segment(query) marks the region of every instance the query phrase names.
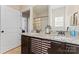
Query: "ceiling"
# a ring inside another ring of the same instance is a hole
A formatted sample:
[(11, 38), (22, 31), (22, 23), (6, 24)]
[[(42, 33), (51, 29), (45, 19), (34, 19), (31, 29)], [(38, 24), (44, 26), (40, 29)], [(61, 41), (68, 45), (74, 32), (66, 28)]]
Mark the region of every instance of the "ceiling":
[[(48, 5), (37, 5), (33, 7), (35, 8), (34, 9), (37, 14), (40, 13), (44, 13), (44, 12), (48, 11)], [(18, 10), (22, 12), (28, 10), (30, 6), (31, 5), (7, 5), (10, 7)], [(51, 5), (52, 9), (61, 8), (59, 7), (64, 7), (64, 5)], [(38, 11), (39, 9), (39, 12)]]
[(61, 8), (59, 7), (64, 7), (64, 5), (51, 5), (52, 9)]
[(29, 9), (29, 5), (7, 5), (12, 8), (13, 8), (22, 12), (28, 10)]

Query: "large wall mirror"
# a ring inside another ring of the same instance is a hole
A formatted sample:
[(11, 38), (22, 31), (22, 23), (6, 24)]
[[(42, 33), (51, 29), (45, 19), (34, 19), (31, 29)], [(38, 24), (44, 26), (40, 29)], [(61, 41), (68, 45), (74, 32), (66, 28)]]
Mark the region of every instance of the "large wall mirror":
[(53, 30), (60, 31), (64, 31), (65, 29), (65, 7), (63, 6), (52, 6), (52, 17), (53, 23), (52, 21), (53, 26)]
[(48, 6), (46, 5), (37, 5), (33, 7), (33, 30), (36, 32), (44, 32), (45, 30), (46, 25), (47, 27), (48, 21)]

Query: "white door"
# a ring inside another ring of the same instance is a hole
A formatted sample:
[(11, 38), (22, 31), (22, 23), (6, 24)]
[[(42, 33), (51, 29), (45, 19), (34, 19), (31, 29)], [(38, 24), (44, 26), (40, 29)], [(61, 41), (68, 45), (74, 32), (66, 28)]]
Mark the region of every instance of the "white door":
[(21, 22), (20, 12), (9, 7), (5, 6), (1, 6), (1, 43), (0, 41), (1, 45), (0, 48), (1, 53), (5, 52), (20, 45), (21, 43), (21, 24), (20, 20)]

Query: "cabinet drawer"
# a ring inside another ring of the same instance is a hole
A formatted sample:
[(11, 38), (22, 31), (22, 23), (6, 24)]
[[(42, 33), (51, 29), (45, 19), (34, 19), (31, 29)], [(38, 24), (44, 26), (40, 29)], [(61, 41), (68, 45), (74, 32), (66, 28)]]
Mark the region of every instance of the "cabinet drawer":
[(79, 53), (79, 46), (70, 44), (66, 44), (66, 53), (72, 54), (70, 53), (74, 54)]

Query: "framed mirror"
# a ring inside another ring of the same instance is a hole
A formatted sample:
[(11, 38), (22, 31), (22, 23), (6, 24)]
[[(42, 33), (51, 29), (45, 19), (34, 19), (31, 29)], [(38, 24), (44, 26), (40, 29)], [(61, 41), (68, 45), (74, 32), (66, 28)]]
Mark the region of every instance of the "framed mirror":
[(52, 17), (53, 23), (52, 21), (53, 29), (53, 30), (58, 31), (64, 31), (65, 29), (65, 7), (63, 6), (52, 6)]
[(33, 7), (33, 29), (34, 31), (39, 33), (40, 32), (44, 32), (45, 30), (46, 25), (47, 27), (48, 21), (48, 6), (46, 5), (37, 5)]

